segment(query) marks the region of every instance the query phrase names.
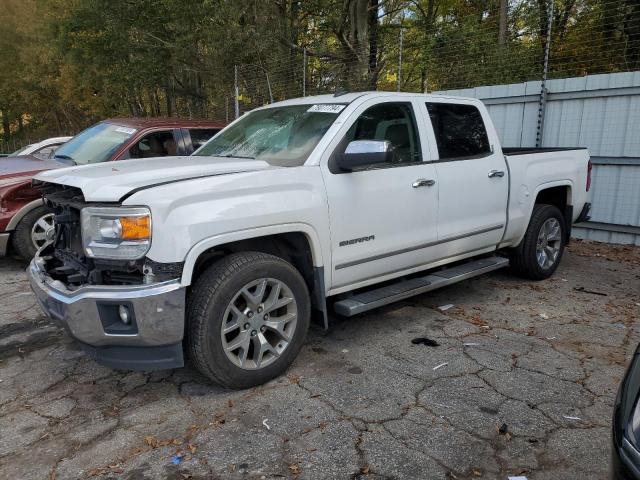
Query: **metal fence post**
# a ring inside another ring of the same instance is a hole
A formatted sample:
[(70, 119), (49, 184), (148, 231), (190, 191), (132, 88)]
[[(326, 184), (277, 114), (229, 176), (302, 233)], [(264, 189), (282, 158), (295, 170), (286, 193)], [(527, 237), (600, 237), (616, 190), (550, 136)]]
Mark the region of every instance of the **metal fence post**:
[(397, 86), (397, 91), (400, 92), (401, 90), (401, 85), (402, 65), (402, 61), (403, 39), (403, 27), (401, 23), (400, 28), (399, 51), (399, 56)]
[(305, 97), (307, 96), (307, 49), (303, 47), (302, 52), (302, 96)]
[(548, 14), (547, 35), (545, 45), (543, 68), (541, 82), (541, 88), (538, 106), (538, 116), (536, 138), (536, 147), (542, 147), (543, 140), (545, 112), (547, 99), (547, 93), (546, 83), (548, 71), (549, 58), (552, 38), (551, 33), (553, 21), (554, 5), (554, 0), (549, 0)]
[(239, 97), (238, 74), (238, 68), (236, 64), (234, 67), (234, 97), (235, 115), (235, 119), (239, 118), (240, 114), (239, 105)]

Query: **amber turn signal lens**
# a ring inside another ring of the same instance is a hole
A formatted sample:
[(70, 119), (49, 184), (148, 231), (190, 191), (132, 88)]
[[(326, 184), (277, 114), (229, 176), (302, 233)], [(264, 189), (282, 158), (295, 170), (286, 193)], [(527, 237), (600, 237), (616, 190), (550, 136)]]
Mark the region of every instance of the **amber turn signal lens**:
[(149, 216), (137, 216), (135, 217), (121, 217), (119, 218), (122, 228), (122, 233), (121, 238), (125, 240), (141, 240), (151, 238), (151, 224)]

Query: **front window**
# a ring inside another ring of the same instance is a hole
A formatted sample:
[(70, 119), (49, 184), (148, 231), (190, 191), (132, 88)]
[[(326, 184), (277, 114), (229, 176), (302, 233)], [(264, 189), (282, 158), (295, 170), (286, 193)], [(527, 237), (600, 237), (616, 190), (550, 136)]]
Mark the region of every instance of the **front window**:
[(56, 160), (74, 165), (81, 165), (104, 162), (111, 159), (113, 155), (136, 131), (136, 129), (109, 123), (100, 123), (85, 130), (63, 145), (56, 151), (54, 157)]
[(197, 151), (193, 155), (244, 158), (263, 160), (272, 165), (283, 166), (302, 166), (309, 155), (346, 105), (339, 104), (318, 104), (316, 105), (301, 105), (267, 108), (250, 112), (236, 123), (219, 134)]

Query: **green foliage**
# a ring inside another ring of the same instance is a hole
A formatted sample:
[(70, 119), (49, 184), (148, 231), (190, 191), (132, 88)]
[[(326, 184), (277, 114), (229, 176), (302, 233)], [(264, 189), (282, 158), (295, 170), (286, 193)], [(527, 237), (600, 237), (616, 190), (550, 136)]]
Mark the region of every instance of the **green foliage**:
[[(4, 0), (0, 18), (0, 107), (4, 138), (22, 141), (53, 134), (74, 133), (104, 117), (140, 115), (174, 115), (228, 120), (233, 117), (234, 69), (237, 65), (241, 110), (247, 109), (270, 101), (340, 89), (383, 89), (417, 91), (457, 88), (540, 79), (547, 26), (547, 0), (508, 0), (508, 15), (501, 14), (501, 0), (50, 0)], [(558, 77), (640, 69), (640, 4), (635, 0), (555, 0), (549, 74)], [(398, 79), (400, 54), (402, 58), (402, 74)]]

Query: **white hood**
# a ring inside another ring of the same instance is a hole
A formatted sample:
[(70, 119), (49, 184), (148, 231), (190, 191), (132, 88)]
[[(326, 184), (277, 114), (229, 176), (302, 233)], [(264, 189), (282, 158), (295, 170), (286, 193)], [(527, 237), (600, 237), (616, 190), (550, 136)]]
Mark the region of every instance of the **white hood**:
[(86, 201), (100, 201), (111, 202), (118, 201), (133, 190), (158, 184), (194, 178), (275, 168), (263, 161), (234, 158), (195, 156), (183, 156), (179, 157), (165, 157), (129, 160), (66, 168), (44, 172), (35, 176), (36, 180), (70, 186), (81, 189)]

